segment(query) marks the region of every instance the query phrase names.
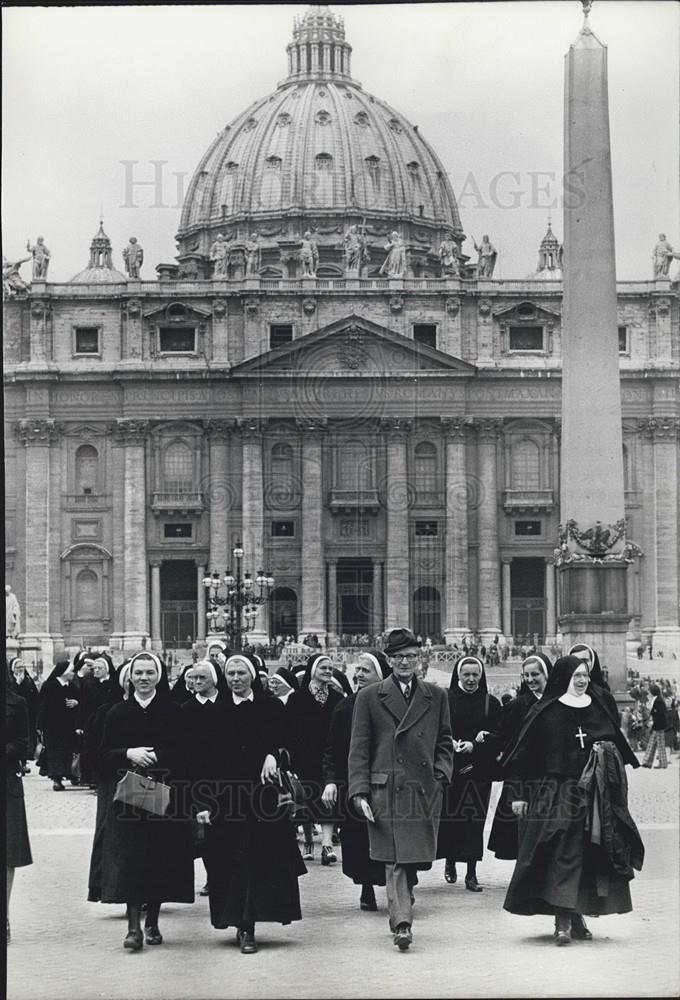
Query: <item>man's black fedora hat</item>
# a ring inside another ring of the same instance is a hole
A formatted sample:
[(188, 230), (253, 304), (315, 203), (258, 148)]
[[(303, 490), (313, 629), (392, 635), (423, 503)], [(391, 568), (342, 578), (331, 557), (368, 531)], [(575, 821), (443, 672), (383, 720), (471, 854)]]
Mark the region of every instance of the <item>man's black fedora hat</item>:
[(421, 643), (410, 629), (406, 628), (398, 628), (391, 630), (387, 638), (387, 644), (383, 652), (388, 656), (393, 655), (406, 648), (415, 646), (420, 647)]

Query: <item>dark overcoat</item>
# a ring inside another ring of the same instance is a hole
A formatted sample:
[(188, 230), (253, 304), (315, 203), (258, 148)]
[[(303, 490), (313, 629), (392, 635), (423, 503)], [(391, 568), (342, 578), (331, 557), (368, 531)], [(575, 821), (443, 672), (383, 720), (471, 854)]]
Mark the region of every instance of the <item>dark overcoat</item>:
[(375, 860), (391, 863), (420, 863), (434, 861), (441, 807), (443, 783), (450, 781), (453, 764), (453, 746), (447, 697), (444, 691), (427, 682), (417, 681), (408, 704), (392, 677), (359, 691), (354, 709), (349, 764), (349, 796), (363, 795), (369, 799), (375, 821), (369, 824), (370, 856)]
[(131, 766), (126, 754), (128, 747), (152, 746), (158, 758), (158, 764), (144, 772), (162, 781), (171, 786), (170, 804), (165, 816), (159, 817), (114, 801), (105, 816), (102, 849), (101, 902), (110, 903), (143, 902), (194, 902), (194, 879), (191, 824), (182, 794), (187, 789), (182, 783), (184, 776), (185, 739), (182, 710), (166, 696), (158, 693), (145, 709), (132, 697), (110, 709), (105, 716), (100, 761), (105, 779), (121, 778)]
[(191, 747), (190, 757), (193, 808), (195, 812), (206, 810), (210, 813), (210, 824), (205, 827), (204, 859), (208, 877), (211, 922), (216, 929), (265, 922), (287, 923), (301, 919), (298, 877), (307, 871), (301, 858), (287, 807), (279, 804), (279, 794), (275, 784), (261, 782), (261, 769), (267, 754), (275, 756), (281, 744), (283, 708), (277, 700), (263, 697), (236, 705), (230, 693), (213, 705), (201, 705), (195, 699), (182, 707), (185, 728)]
[[(80, 702), (80, 689), (72, 682), (62, 686), (56, 677), (49, 677), (41, 688), (37, 719), (37, 726), (43, 735), (47, 757), (47, 773), (50, 778), (58, 780), (64, 777), (70, 777), (73, 755), (79, 748), (79, 738), (76, 731), (80, 727), (81, 719), (79, 706)], [(70, 699), (77, 701), (79, 705), (70, 709), (66, 703)]]
[(6, 694), (6, 754), (5, 758), (6, 774), (6, 868), (14, 868), (30, 865), (32, 861), (27, 825), (21, 768), (27, 757), (29, 738), (29, 717), (25, 700), (8, 688)]
[(357, 884), (385, 885), (385, 865), (370, 859), (367, 824), (363, 815), (359, 815), (347, 795), (348, 777), (348, 760), (350, 750), (353, 712), (357, 694), (353, 693), (336, 706), (332, 718), (322, 762), (324, 783), (333, 783), (337, 786), (339, 827), (342, 849), (342, 872)]

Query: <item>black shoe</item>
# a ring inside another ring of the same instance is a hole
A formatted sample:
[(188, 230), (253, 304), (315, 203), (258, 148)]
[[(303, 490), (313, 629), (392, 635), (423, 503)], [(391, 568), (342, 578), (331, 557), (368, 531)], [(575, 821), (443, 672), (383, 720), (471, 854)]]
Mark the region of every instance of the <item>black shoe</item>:
[(567, 913), (565, 914), (556, 915), (555, 920), (555, 929), (553, 935), (556, 945), (561, 947), (570, 944), (572, 939), (571, 930), (571, 914)]
[(254, 932), (250, 931), (241, 931), (241, 954), (249, 954), (256, 953), (258, 949), (254, 936)]
[(60, 782), (62, 781), (54, 781), (53, 784), (53, 790), (56, 791), (65, 791), (65, 786)]
[(360, 898), (360, 909), (364, 911), (374, 912), (377, 911), (377, 904), (372, 886), (370, 886), (363, 889)]
[(465, 876), (465, 886), (467, 890), (474, 892), (482, 892), (483, 888), (479, 884), (477, 880), (476, 875)]
[(333, 850), (332, 846), (323, 846), (321, 854), (321, 864), (324, 866), (335, 864), (337, 861), (337, 856)]
[(446, 882), (450, 884), (455, 884), (457, 881), (457, 873), (456, 869), (455, 862), (451, 861), (447, 859), (445, 864), (445, 868), (444, 877)]
[(309, 860), (310, 861), (314, 859), (314, 846), (312, 842), (304, 842), (302, 856), (305, 861)]
[(398, 947), (400, 951), (406, 951), (413, 941), (413, 937), (410, 925), (404, 923), (397, 925), (393, 943)]
[(340, 844), (340, 837), (338, 833), (334, 832), (332, 835), (332, 844), (336, 846)]
[(145, 926), (144, 933), (146, 944), (151, 945), (159, 945), (163, 943), (163, 937), (159, 930), (158, 925), (154, 926)]
[(124, 940), (123, 947), (128, 950), (137, 951), (141, 950), (143, 947), (143, 935), (141, 930), (133, 930), (128, 932)]
[(593, 936), (591, 932), (588, 928), (581, 914), (576, 913), (571, 916), (571, 939), (586, 941), (592, 940)]
[(207, 880), (206, 882), (202, 888), (199, 893), (200, 896), (208, 896), (209, 894), (209, 884)]

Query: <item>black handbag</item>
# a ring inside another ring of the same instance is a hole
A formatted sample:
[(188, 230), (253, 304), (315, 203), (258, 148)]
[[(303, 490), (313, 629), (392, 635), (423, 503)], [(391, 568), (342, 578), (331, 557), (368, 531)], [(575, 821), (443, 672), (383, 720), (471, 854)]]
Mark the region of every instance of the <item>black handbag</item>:
[(281, 796), (286, 797), (290, 803), (297, 806), (302, 804), (305, 799), (305, 793), (304, 788), (297, 774), (291, 770), (290, 754), (286, 748), (281, 748), (278, 750), (279, 766), (277, 770), (277, 783)]
[(165, 816), (170, 800), (170, 788), (162, 782), (135, 771), (128, 770), (117, 784), (113, 799), (124, 804), (158, 816)]

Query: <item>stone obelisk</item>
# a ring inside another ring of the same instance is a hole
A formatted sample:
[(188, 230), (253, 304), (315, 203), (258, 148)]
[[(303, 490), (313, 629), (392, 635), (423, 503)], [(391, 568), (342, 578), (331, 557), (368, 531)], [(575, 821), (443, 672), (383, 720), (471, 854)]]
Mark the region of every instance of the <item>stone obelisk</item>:
[(565, 653), (573, 642), (585, 641), (595, 648), (608, 671), (611, 690), (624, 691), (626, 678), (627, 572), (624, 509), (624, 490), (613, 208), (608, 104), (607, 50), (588, 26), (589, 2), (584, 2), (584, 26), (566, 56), (564, 144), (564, 259), (561, 490), (561, 547), (558, 557), (561, 605), (559, 622)]

